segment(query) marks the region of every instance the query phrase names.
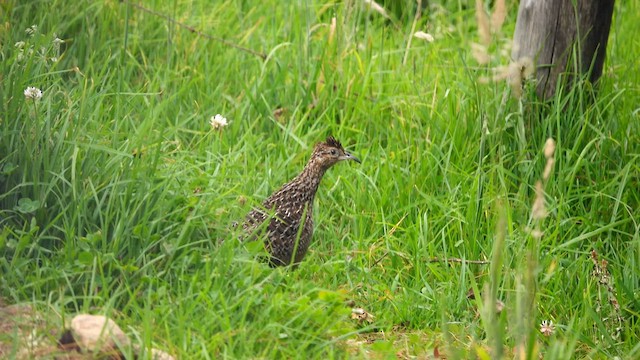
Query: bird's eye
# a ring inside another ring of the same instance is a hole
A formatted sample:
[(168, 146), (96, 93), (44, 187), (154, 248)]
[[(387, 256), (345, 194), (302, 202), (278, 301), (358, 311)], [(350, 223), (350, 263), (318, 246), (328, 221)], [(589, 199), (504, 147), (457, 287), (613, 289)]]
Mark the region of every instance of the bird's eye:
[(331, 149), (331, 152), (330, 152), (332, 156), (338, 156), (338, 152), (337, 149)]

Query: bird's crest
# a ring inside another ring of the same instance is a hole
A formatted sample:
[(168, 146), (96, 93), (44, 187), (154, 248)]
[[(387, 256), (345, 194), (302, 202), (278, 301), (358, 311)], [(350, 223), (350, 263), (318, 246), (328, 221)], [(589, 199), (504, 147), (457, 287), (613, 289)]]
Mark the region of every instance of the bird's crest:
[(340, 142), (332, 136), (328, 136), (325, 142), (326, 144), (326, 145), (334, 147), (339, 149), (343, 149), (343, 148)]

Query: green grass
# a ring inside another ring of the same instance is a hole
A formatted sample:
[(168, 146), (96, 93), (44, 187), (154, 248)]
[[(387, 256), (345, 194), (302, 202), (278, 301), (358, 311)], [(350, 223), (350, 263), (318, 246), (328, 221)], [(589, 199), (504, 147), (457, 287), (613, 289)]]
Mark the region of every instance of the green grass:
[[(1, 6), (0, 57), (0, 297), (9, 302), (30, 302), (69, 316), (75, 312), (108, 313), (137, 343), (159, 347), (182, 358), (389, 358), (432, 354), (435, 346), (457, 359), (501, 352), (510, 359), (520, 344), (531, 357), (536, 351), (550, 359), (640, 357), (640, 141), (639, 0), (617, 3), (604, 73), (596, 93), (585, 82), (544, 104), (532, 100), (530, 91), (522, 102), (512, 97), (506, 83), (480, 84), (477, 78), (491, 74), (490, 68), (475, 65), (469, 45), (477, 39), (473, 2), (461, 1), (432, 7), (416, 26), (435, 35), (433, 44), (410, 38), (413, 15), (398, 12), (390, 22), (364, 11), (359, 2), (193, 1), (146, 1), (143, 5), (209, 34), (268, 55), (266, 60), (178, 27), (165, 19), (117, 1), (6, 1)], [(232, 224), (303, 167), (314, 144), (330, 133), (338, 138), (364, 163), (337, 165), (326, 174), (316, 200), (316, 231), (310, 252), (298, 270), (273, 269), (255, 260), (256, 249), (238, 245)], [(546, 164), (542, 149), (547, 137), (556, 139), (555, 168), (544, 189), (549, 217), (537, 222), (530, 217), (537, 183)], [(607, 261), (623, 324), (619, 335), (606, 288), (592, 272), (591, 250)], [(470, 287), (503, 300), (506, 309), (495, 317), (491, 298), (467, 299)], [(361, 324), (350, 318), (353, 303), (374, 315), (374, 322)], [(211, 130), (208, 118), (220, 112), (231, 122), (221, 131)], [(431, 262), (433, 257), (492, 261), (487, 265)], [(512, 6), (500, 39), (510, 39), (518, 10)], [(41, 87), (45, 95), (38, 101), (26, 100), (22, 92), (29, 86)], [(552, 319), (557, 331), (550, 338), (540, 335), (539, 323)], [(495, 44), (491, 66), (508, 63)], [(539, 242), (530, 236), (530, 227), (545, 231)], [(331, 42), (329, 24), (335, 15), (338, 22)], [(35, 23), (38, 32), (31, 38), (24, 30)], [(54, 35), (66, 41), (57, 50)], [(13, 44), (24, 40), (23, 53)]]

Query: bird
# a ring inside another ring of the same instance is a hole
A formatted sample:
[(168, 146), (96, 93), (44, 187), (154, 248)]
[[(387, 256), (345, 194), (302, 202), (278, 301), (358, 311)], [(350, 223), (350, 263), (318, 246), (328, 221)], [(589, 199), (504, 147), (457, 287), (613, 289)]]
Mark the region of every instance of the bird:
[(297, 267), (305, 256), (311, 242), (314, 224), (313, 219), (313, 206), (316, 193), (323, 176), (328, 169), (337, 163), (346, 160), (362, 163), (359, 159), (344, 149), (341, 143), (332, 136), (328, 136), (324, 142), (320, 142), (315, 145), (311, 156), (303, 170), (294, 178), (285, 184), (271, 195), (263, 202), (261, 207), (252, 209), (246, 216), (243, 225), (244, 239), (248, 241), (264, 239), (265, 248), (269, 254), (266, 259), (271, 267), (287, 266), (292, 265)]

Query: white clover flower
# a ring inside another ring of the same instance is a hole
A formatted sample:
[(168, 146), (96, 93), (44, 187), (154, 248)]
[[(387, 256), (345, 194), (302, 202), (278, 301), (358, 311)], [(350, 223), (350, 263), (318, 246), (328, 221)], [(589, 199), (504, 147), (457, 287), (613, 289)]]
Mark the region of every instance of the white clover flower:
[(425, 40), (429, 42), (433, 42), (434, 41), (434, 37), (430, 34), (422, 31), (415, 32), (413, 36), (420, 39)]
[(544, 320), (540, 325), (540, 332), (545, 336), (551, 336), (555, 331), (555, 327), (552, 321), (550, 321)]
[(216, 115), (211, 117), (210, 121), (210, 125), (211, 125), (213, 129), (220, 129), (227, 126), (228, 122), (226, 118), (219, 114)]
[(39, 99), (43, 97), (43, 93), (39, 88), (33, 87), (26, 87), (28, 88), (24, 90), (24, 95), (26, 99), (40, 100)]
[(23, 49), (25, 45), (25, 42), (23, 41), (18, 41), (20, 42), (16, 42), (14, 46), (19, 49)]
[(65, 43), (65, 41), (59, 38), (55, 35), (54, 36), (53, 45), (55, 52), (59, 54), (61, 46), (61, 44)]
[(38, 26), (34, 24), (35, 25), (33, 25), (25, 30), (25, 33), (30, 36), (32, 37), (36, 34), (38, 30)]

